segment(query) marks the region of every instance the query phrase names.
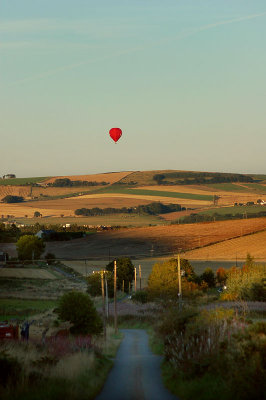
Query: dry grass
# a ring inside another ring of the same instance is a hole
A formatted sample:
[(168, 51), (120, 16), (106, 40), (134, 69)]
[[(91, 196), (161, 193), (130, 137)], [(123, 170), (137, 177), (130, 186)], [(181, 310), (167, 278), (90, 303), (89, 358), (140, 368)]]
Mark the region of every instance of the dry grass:
[(239, 259), (245, 259), (247, 254), (250, 253), (257, 260), (266, 260), (266, 231), (262, 232), (256, 233), (255, 234), (233, 239), (220, 243), (214, 244), (214, 245), (190, 251), (185, 254), (186, 258), (193, 259), (200, 259), (207, 260), (205, 259), (218, 260), (230, 260), (238, 258)]
[(35, 279), (50, 279), (52, 280), (57, 279), (55, 275), (48, 271), (41, 269), (21, 268), (0, 268), (0, 278), (14, 278)]
[(37, 197), (41, 199), (42, 196), (63, 196), (68, 194), (81, 192), (86, 191), (90, 191), (95, 190), (95, 186), (91, 186), (83, 187), (85, 186), (81, 187), (33, 187), (32, 190), (32, 195), (33, 197)]
[(85, 181), (102, 182), (104, 181), (112, 184), (118, 181), (131, 174), (131, 172), (125, 171), (121, 172), (116, 172), (97, 174), (82, 175), (58, 176), (50, 178), (43, 182), (43, 183), (47, 184), (48, 183), (52, 183), (57, 179), (67, 178), (73, 181), (79, 180), (80, 181)]
[(92, 369), (95, 363), (95, 357), (93, 353), (81, 352), (71, 354), (64, 357), (57, 363), (55, 367), (50, 370), (50, 376), (56, 378), (71, 380), (75, 379), (86, 371)]

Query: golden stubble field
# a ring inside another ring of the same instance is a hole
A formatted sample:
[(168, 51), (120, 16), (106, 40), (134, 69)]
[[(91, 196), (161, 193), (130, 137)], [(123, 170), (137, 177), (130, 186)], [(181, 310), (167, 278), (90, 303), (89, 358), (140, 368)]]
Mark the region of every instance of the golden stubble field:
[(62, 214), (65, 216), (74, 216), (74, 211), (79, 208), (91, 208), (95, 207), (104, 208), (111, 207), (115, 208), (128, 207), (132, 207), (157, 201), (167, 204), (172, 203), (177, 204), (181, 204), (182, 206), (194, 208), (203, 207), (207, 207), (211, 203), (207, 201), (173, 198), (169, 198), (157, 196), (118, 194), (107, 193), (105, 194), (94, 194), (68, 198), (51, 200), (42, 200), (28, 201), (23, 203), (11, 204), (0, 203), (0, 215), (12, 215), (17, 218), (27, 216), (32, 219), (35, 211), (39, 211), (44, 217), (58, 217)]
[(21, 196), (25, 198), (29, 196), (30, 194), (30, 190), (31, 190), (29, 186), (13, 186), (9, 185), (5, 186), (4, 185), (0, 185), (0, 200), (1, 200), (6, 196), (8, 195)]
[(44, 181), (43, 183), (47, 184), (48, 183), (53, 183), (56, 179), (60, 179), (67, 178), (73, 181), (77, 181), (78, 180), (82, 181), (103, 182), (107, 182), (111, 184), (115, 183), (133, 173), (128, 171), (127, 171), (124, 171), (120, 172), (113, 172), (98, 174), (78, 175), (58, 176), (50, 178)]
[(191, 260), (195, 259), (198, 260), (200, 259), (205, 260), (222, 260), (245, 259), (248, 252), (254, 257), (256, 261), (262, 260), (265, 261), (266, 259), (266, 231), (257, 233), (229, 240), (209, 246), (202, 248), (193, 250), (185, 253), (185, 257)]

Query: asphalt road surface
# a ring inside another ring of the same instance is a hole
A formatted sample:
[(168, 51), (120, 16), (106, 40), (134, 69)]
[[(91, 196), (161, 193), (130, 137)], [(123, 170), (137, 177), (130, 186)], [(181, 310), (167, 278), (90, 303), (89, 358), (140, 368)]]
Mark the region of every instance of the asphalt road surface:
[(97, 396), (95, 400), (177, 400), (177, 398), (173, 395), (163, 386), (160, 369), (161, 357), (153, 354), (150, 350), (148, 344), (148, 337), (146, 331), (139, 329), (123, 329), (125, 337), (118, 350), (114, 365), (109, 375), (101, 393)]

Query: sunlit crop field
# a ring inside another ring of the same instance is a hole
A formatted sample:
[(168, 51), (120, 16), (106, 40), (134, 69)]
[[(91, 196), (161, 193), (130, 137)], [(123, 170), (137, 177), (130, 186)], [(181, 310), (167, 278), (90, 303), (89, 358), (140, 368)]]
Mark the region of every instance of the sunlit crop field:
[(233, 259), (245, 259), (247, 254), (250, 253), (257, 260), (266, 260), (266, 231), (261, 232), (246, 236), (229, 240), (209, 246), (203, 248), (190, 251), (186, 253), (186, 257), (190, 259), (212, 259), (222, 260)]

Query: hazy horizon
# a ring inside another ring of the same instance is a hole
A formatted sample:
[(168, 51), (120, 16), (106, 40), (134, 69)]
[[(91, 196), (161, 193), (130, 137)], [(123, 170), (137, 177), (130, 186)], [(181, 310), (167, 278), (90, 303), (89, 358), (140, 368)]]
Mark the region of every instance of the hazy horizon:
[[(265, 68), (266, 64), (266, 4), (261, 0), (212, 0), (170, 0), (162, 1), (134, 0), (95, 1), (45, 0), (16, 0), (12, 1), (2, 0), (0, 7), (0, 104), (2, 113), (0, 124), (1, 152), (0, 175), (15, 173), (18, 177), (79, 175), (117, 171), (158, 170), (166, 169), (259, 174), (265, 174), (266, 122), (265, 104), (266, 88)], [(116, 146), (109, 136), (109, 129), (116, 126), (123, 130), (123, 135)]]
[[(17, 174), (15, 174), (17, 179), (18, 178), (26, 178), (41, 177), (39, 178), (46, 177), (67, 176), (89, 175), (108, 174), (112, 173), (129, 172), (145, 172), (152, 171), (156, 172), (163, 171), (178, 171), (195, 172), (199, 172), (220, 173), (230, 173), (234, 174), (253, 175), (266, 175), (265, 173), (250, 172), (228, 171), (213, 171), (201, 170), (203, 171), (195, 170), (178, 170), (168, 168), (164, 168), (159, 170), (157, 169), (151, 170), (153, 169), (141, 170), (125, 170), (109, 171), (105, 171), (91, 172), (87, 171), (86, 173), (79, 173), (61, 174), (39, 175), (25, 175), (21, 176)], [(2, 175), (0, 175), (1, 179)], [(14, 172), (11, 171), (10, 173)]]

